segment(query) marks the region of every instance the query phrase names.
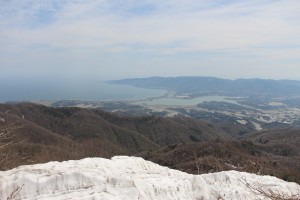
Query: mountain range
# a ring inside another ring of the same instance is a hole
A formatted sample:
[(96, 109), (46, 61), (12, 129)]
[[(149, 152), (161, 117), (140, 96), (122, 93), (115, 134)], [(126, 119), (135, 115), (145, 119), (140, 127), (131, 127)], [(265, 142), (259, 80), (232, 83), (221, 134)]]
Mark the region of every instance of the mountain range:
[(144, 116), (137, 117), (121, 116), (98, 109), (89, 109), (70, 107), (55, 108), (29, 103), (19, 104), (0, 104), (0, 131), (1, 135), (0, 144), (0, 169), (5, 170), (22, 165), (40, 163), (51, 161), (60, 161), (90, 157), (100, 157), (109, 158), (115, 155), (136, 155), (168, 167), (195, 174), (228, 170), (236, 170), (271, 175), (290, 181), (300, 182), (300, 144), (300, 129), (280, 129), (247, 133), (238, 138), (234, 138), (229, 134), (211, 124), (192, 118), (179, 115), (174, 117), (166, 117)]
[(5, 169), (17, 166), (20, 164), (25, 164), (43, 162), (53, 160), (64, 160), (72, 158), (75, 159), (91, 156), (97, 156), (108, 157), (121, 154), (131, 155), (138, 152), (157, 149), (166, 145), (180, 143), (202, 141), (220, 138), (226, 139), (227, 136), (223, 134), (209, 125), (200, 121), (185, 117), (167, 118), (154, 117), (150, 116), (140, 117), (123, 117), (108, 113), (98, 109), (68, 108), (55, 108), (32, 104), (0, 104), (0, 129), (3, 134), (9, 135), (7, 139), (3, 139), (2, 143), (12, 140), (16, 144), (4, 150), (6, 154), (10, 155), (11, 159), (5, 159), (0, 168)]
[(275, 96), (300, 95), (300, 81), (290, 80), (282, 80), (260, 79), (238, 79), (234, 80), (224, 79), (212, 77), (188, 77), (159, 77), (139, 78), (116, 80), (109, 81), (109, 83), (118, 84), (129, 85), (137, 87), (156, 89), (172, 90), (178, 93), (191, 93), (195, 96), (207, 95), (214, 94), (233, 96), (243, 96), (266, 95)]

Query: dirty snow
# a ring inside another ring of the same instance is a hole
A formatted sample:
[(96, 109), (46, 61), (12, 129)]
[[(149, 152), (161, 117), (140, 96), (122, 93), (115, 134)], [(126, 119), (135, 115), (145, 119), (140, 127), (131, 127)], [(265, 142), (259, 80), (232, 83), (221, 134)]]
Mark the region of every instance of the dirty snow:
[(118, 156), (111, 159), (95, 158), (88, 158), (76, 161), (54, 162), (42, 164), (23, 166), (7, 171), (0, 172), (0, 199), (7, 199), (10, 194), (14, 194), (12, 199), (53, 199), (57, 200), (62, 199), (82, 199), (86, 200), (99, 199), (109, 200), (120, 199), (157, 199), (187, 199), (191, 200), (195, 199), (264, 199), (260, 192), (268, 193), (271, 191), (275, 194), (300, 198), (300, 186), (295, 183), (289, 183), (273, 177), (267, 176), (260, 176), (252, 174), (234, 171), (223, 172), (200, 175), (193, 175), (163, 167), (137, 157)]

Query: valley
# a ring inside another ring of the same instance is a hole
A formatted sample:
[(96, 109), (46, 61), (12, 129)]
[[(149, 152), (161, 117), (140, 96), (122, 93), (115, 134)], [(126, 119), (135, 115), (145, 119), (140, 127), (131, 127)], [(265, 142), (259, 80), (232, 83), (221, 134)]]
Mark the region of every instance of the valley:
[(237, 1), (227, 0), (162, 1), (116, 0), (62, 1), (41, 0), (11, 1), (0, 0), (0, 200), (96, 200), (182, 200), (300, 200), (300, 24), (300, 0), (282, 1)]
[(122, 155), (139, 156), (165, 166), (194, 174), (215, 172), (227, 170), (235, 170), (275, 176), (288, 181), (300, 182), (300, 151), (299, 147), (300, 139), (299, 128), (271, 128), (260, 131), (252, 131), (253, 127), (247, 127), (247, 124), (240, 123), (236, 124), (222, 121), (213, 121), (209, 122), (184, 115), (176, 115), (172, 117), (164, 117), (152, 115), (133, 116), (108, 112), (95, 108), (61, 107), (56, 108), (30, 103), (20, 103), (18, 104), (0, 104), (0, 124), (1, 136), (0, 144), (1, 158), (0, 169), (5, 170), (27, 164), (42, 163), (50, 161), (59, 161), (79, 159), (89, 157), (100, 157), (109, 158), (116, 155)]
[[(295, 102), (298, 97), (258, 99), (261, 97), (237, 97), (215, 96), (206, 96), (194, 98), (179, 98), (174, 93), (172, 97), (169, 92), (168, 97), (164, 96), (141, 100), (127, 101), (80, 101), (76, 100), (58, 101), (46, 105), (54, 107), (70, 107), (93, 108), (98, 108), (120, 115), (138, 116), (151, 115), (163, 117), (172, 117), (178, 115), (182, 115), (206, 121), (213, 124), (230, 123), (233, 125), (247, 127), (248, 131), (246, 132), (257, 131), (265, 129), (279, 128), (300, 127), (300, 107)], [(39, 101), (36, 103), (44, 103)], [(243, 130), (241, 134), (245, 133)]]
[[(233, 170), (273, 176), (289, 181), (300, 183), (300, 124), (299, 120), (300, 112), (299, 98), (300, 88), (298, 82), (287, 83), (263, 81), (262, 85), (256, 85), (256, 90), (243, 92), (248, 84), (239, 84), (239, 88), (230, 88), (235, 92), (229, 93), (225, 86), (224, 90), (214, 91), (215, 83), (221, 88), (218, 79), (196, 78), (190, 78), (184, 77), (183, 80), (188, 83), (185, 87), (180, 84), (171, 84), (173, 88), (163, 87), (155, 87), (151, 89), (166, 90), (161, 95), (143, 98), (135, 98), (128, 100), (103, 101), (79, 100), (55, 100), (11, 101), (0, 104), (0, 129), (1, 133), (0, 146), (0, 170), (7, 170), (21, 165), (95, 157), (110, 158), (117, 155), (138, 156), (167, 167), (193, 174), (199, 174)], [(195, 91), (203, 80), (211, 82), (206, 87), (211, 89), (201, 94)], [(274, 85), (278, 87), (274, 93), (269, 92)], [(226, 85), (227, 80), (221, 80), (222, 85)], [(186, 89), (194, 84), (194, 90)], [(288, 85), (293, 90), (285, 90)]]

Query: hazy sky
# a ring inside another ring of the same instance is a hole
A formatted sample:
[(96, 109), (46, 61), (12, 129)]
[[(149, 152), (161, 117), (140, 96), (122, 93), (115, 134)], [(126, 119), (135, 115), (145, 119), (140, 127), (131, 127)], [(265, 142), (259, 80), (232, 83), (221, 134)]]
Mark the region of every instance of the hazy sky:
[(228, 78), (247, 78), (300, 79), (300, 0), (80, 0), (0, 0), (0, 77), (8, 79), (21, 78), (48, 78), (57, 77), (69, 79), (87, 78), (92, 79), (114, 79), (130, 77), (165, 76), (179, 76), (183, 75), (202, 76), (212, 76)]

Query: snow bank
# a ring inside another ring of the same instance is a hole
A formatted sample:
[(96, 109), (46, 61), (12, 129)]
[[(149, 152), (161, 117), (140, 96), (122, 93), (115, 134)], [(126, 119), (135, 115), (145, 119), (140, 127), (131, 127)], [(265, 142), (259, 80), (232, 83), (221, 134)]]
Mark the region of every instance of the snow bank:
[(12, 193), (15, 199), (53, 199), (57, 200), (62, 199), (83, 199), (87, 200), (91, 199), (124, 199), (128, 200), (135, 199), (198, 199), (261, 199), (264, 197), (259, 193), (263, 191), (268, 194), (273, 190), (273, 193), (287, 196), (298, 195), (294, 198), (300, 198), (300, 186), (295, 183), (289, 183), (273, 177), (267, 176), (261, 176), (233, 171), (224, 172), (201, 175), (193, 175), (163, 167), (148, 161), (135, 157), (118, 156), (111, 159), (95, 158), (88, 158), (76, 161), (54, 162), (27, 166), (23, 166), (8, 171), (0, 172), (0, 199), (7, 199)]

